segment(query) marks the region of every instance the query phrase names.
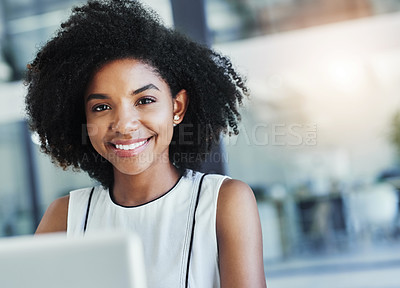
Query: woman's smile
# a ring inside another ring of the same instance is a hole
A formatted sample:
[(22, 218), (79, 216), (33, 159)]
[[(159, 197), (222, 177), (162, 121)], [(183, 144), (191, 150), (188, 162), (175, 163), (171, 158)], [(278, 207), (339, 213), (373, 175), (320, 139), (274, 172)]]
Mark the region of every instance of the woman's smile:
[(143, 151), (149, 144), (149, 143), (153, 137), (151, 137), (146, 139), (142, 139), (123, 141), (119, 140), (114, 142), (111, 142), (110, 145), (111, 148), (117, 156), (122, 157), (132, 157), (137, 155)]

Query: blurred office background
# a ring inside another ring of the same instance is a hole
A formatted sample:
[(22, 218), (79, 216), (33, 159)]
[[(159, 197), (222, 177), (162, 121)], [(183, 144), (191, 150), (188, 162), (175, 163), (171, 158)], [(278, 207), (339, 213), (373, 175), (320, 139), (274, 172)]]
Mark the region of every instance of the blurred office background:
[[(263, 230), (265, 269), (269, 287), (400, 287), (397, 275), (400, 271), (400, 193), (400, 0), (204, 0), (207, 36), (205, 41), (215, 49), (229, 56), (240, 71), (247, 77), (252, 97), (246, 102), (242, 113), (243, 119), (239, 136), (224, 139), (224, 144), (214, 162), (222, 162), (227, 174), (248, 183), (256, 193)], [(32, 234), (49, 203), (73, 189), (94, 184), (86, 174), (58, 169), (39, 149), (24, 120), (24, 88), (22, 81), (26, 64), (32, 60), (38, 47), (44, 44), (68, 15), (72, 6), (83, 1), (67, 0), (0, 0), (0, 126), (0, 237), (27, 234)], [(180, 5), (186, 1), (151, 0), (143, 1), (155, 9), (169, 26), (173, 26), (177, 11), (185, 11)]]

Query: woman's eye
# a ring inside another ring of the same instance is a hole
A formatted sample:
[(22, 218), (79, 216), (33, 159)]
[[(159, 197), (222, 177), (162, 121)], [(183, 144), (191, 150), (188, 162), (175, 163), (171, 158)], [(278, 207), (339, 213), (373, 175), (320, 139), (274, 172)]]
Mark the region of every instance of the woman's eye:
[(103, 104), (99, 105), (96, 105), (98, 106), (93, 107), (92, 111), (98, 112), (99, 111), (109, 110), (111, 108), (107, 105)]
[(137, 103), (138, 105), (149, 104), (155, 102), (155, 100), (151, 98), (145, 97), (147, 98), (141, 98)]

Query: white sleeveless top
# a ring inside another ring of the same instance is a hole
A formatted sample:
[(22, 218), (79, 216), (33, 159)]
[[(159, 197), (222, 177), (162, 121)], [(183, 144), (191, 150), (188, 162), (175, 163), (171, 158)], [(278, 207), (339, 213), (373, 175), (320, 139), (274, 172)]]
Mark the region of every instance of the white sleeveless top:
[[(124, 207), (113, 202), (108, 189), (99, 186), (71, 191), (69, 201), (67, 231), (69, 237), (106, 229), (121, 229), (134, 232), (141, 238), (144, 247), (144, 251), (148, 288), (185, 288), (187, 269), (189, 263), (188, 283), (190, 288), (207, 288), (220, 287), (220, 281), (218, 265), (218, 252), (216, 230), (216, 212), (219, 189), (224, 179), (229, 177), (213, 174), (208, 174), (203, 178), (200, 194), (198, 190), (203, 174), (188, 169), (174, 187), (162, 196), (152, 201), (142, 205), (133, 207)], [(88, 204), (92, 189), (93, 191), (88, 210)], [(192, 232), (195, 217), (194, 233)], [(191, 254), (189, 253), (192, 240)], [(86, 233), (84, 231), (86, 221)]]

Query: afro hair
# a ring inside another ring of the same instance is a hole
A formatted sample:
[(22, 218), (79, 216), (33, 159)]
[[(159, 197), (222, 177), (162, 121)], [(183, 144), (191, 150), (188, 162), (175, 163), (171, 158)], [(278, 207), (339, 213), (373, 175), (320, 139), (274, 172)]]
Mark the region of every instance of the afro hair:
[[(62, 24), (55, 36), (40, 49), (32, 63), (28, 65), (25, 82), (28, 87), (26, 99), (26, 109), (31, 129), (39, 135), (42, 151), (50, 155), (55, 162), (65, 169), (71, 167), (83, 170), (107, 188), (113, 184), (113, 166), (95, 151), (88, 138), (83, 100), (87, 86), (96, 71), (111, 61), (129, 58), (139, 60), (151, 66), (169, 86), (173, 97), (182, 89), (186, 90), (190, 100), (183, 122), (175, 128), (169, 151), (171, 162), (182, 171), (188, 168), (197, 169), (213, 144), (218, 143), (221, 133), (238, 134), (239, 108), (243, 98), (249, 93), (243, 79), (234, 69), (229, 59), (210, 49), (191, 40), (173, 29), (165, 27), (157, 15), (150, 9), (135, 1), (121, 0), (90, 1), (79, 7), (73, 8), (70, 18)], [(182, 123), (185, 130), (183, 142), (180, 128)], [(195, 153), (195, 159), (186, 157), (187, 153)]]

